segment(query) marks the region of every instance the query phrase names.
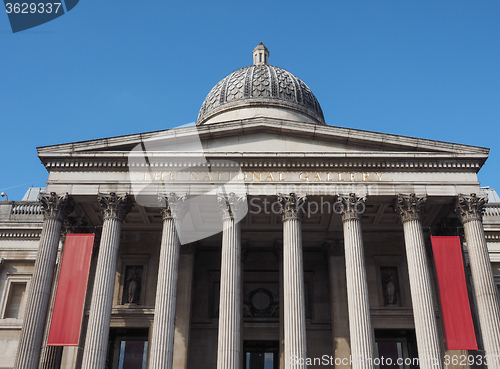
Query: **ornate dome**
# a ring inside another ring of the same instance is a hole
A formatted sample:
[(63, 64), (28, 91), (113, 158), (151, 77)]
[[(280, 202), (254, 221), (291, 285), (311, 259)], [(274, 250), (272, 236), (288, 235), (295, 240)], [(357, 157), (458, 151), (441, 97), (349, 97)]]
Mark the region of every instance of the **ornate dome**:
[[(258, 110), (263, 114), (269, 114), (275, 116), (276, 111), (287, 111), (302, 120), (318, 124), (325, 124), (323, 113), (319, 103), (309, 87), (301, 80), (286, 70), (275, 66), (267, 65), (269, 52), (261, 42), (253, 51), (254, 65), (242, 68), (230, 74), (214, 86), (203, 103), (198, 116), (197, 125), (213, 123), (215, 117), (227, 112), (232, 112), (236, 110), (252, 108), (254, 112)], [(265, 113), (257, 108), (267, 108)]]

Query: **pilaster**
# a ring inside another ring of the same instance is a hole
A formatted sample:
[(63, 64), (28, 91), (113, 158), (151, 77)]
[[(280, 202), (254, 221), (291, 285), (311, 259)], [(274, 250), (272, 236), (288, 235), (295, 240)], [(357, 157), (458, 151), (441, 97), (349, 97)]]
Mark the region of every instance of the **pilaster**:
[(342, 359), (350, 357), (351, 353), (350, 345), (349, 322), (349, 317), (347, 299), (347, 292), (345, 263), (344, 244), (343, 240), (327, 241), (322, 245), (324, 253), (328, 260), (328, 265), (330, 281), (330, 291), (331, 311), (332, 331), (335, 359), (335, 369), (351, 369), (350, 362), (346, 365), (342, 364)]
[(174, 348), (173, 359), (173, 367), (176, 369), (187, 369), (188, 365), (191, 324), (192, 290), (193, 283), (194, 263), (200, 244), (199, 242), (194, 242), (180, 246), (179, 269), (179, 274), (177, 286), (177, 294), (175, 326)]

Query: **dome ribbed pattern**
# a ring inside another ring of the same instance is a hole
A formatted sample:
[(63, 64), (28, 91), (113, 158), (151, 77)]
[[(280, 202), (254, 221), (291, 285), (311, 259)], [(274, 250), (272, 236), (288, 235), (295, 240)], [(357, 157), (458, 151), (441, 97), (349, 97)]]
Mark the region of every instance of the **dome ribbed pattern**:
[(198, 116), (197, 125), (203, 124), (207, 119), (224, 111), (251, 106), (275, 106), (295, 110), (312, 118), (321, 124), (325, 124), (322, 110), (319, 103), (309, 87), (302, 81), (289, 72), (281, 68), (268, 65), (252, 65), (238, 70), (232, 73), (219, 82), (210, 92), (203, 103)]

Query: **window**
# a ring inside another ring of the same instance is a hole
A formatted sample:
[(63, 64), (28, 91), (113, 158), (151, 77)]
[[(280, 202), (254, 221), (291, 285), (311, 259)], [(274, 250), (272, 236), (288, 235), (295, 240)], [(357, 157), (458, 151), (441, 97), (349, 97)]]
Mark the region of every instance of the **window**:
[(5, 286), (1, 308), (1, 318), (6, 319), (22, 319), (23, 317), (26, 303), (26, 299), (31, 273), (7, 273), (7, 280)]
[(23, 303), (26, 290), (27, 282), (16, 282), (11, 284), (5, 312), (4, 318), (10, 318), (19, 319), (21, 315), (21, 308)]

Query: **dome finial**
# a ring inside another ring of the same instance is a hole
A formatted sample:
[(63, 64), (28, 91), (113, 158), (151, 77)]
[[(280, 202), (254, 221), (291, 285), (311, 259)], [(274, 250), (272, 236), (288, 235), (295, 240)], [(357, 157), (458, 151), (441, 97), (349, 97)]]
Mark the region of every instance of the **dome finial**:
[(268, 50), (262, 42), (260, 42), (258, 46), (253, 50), (253, 65), (268, 65), (269, 52)]

